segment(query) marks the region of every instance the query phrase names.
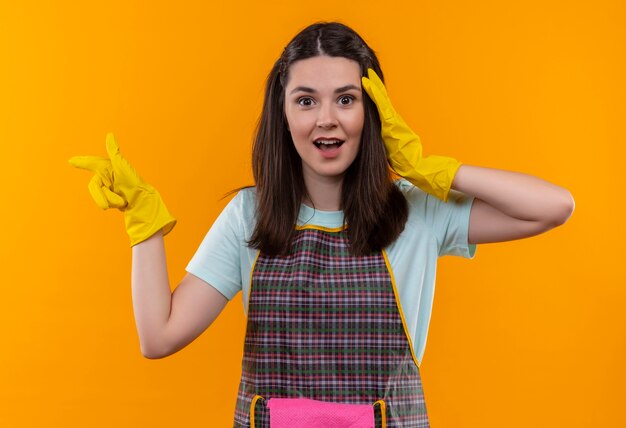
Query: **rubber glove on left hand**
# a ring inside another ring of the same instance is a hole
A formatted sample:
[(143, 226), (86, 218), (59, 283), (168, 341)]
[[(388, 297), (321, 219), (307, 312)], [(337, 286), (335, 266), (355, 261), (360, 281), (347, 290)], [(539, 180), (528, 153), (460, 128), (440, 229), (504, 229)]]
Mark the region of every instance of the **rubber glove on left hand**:
[(422, 156), (422, 146), (419, 138), (409, 127), (395, 110), (392, 105), (384, 85), (375, 71), (370, 68), (368, 72), (369, 78), (362, 76), (362, 86), (377, 106), (382, 126), (381, 133), (384, 141), (389, 164), (395, 172), (426, 192), (446, 202), (455, 174), (462, 163), (453, 158), (441, 156)]
[(90, 194), (98, 206), (103, 209), (116, 208), (124, 212), (124, 216), (127, 234), (129, 235), (131, 247), (147, 239), (162, 229), (164, 236), (172, 230), (176, 223), (176, 219), (169, 213), (157, 190), (142, 180), (132, 166), (121, 154), (113, 134), (109, 133), (106, 138), (106, 148), (110, 159), (97, 156), (74, 156), (68, 162), (75, 167), (90, 170), (95, 173), (88, 186)]

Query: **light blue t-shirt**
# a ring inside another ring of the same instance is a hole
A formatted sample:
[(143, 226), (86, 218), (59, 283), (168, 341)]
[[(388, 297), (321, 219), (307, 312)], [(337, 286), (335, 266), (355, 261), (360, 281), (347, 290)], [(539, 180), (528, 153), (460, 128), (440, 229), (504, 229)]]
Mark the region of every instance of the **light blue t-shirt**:
[[(402, 311), (417, 360), (421, 363), (425, 348), (433, 301), (438, 256), (455, 255), (470, 258), (474, 256), (476, 246), (468, 244), (469, 219), (473, 198), (451, 190), (447, 204), (424, 192), (404, 179), (395, 182), (406, 198), (409, 206), (409, 216), (403, 232), (392, 244), (385, 248), (395, 281)], [(258, 251), (247, 246), (247, 242), (255, 228), (255, 188), (247, 188), (239, 192), (228, 204), (213, 224), (186, 268), (188, 272), (207, 282), (227, 298), (232, 299), (239, 291), (243, 291), (244, 312), (247, 310), (251, 273)], [(321, 211), (302, 204), (298, 219), (298, 225), (314, 225), (334, 228), (343, 226), (343, 211)]]

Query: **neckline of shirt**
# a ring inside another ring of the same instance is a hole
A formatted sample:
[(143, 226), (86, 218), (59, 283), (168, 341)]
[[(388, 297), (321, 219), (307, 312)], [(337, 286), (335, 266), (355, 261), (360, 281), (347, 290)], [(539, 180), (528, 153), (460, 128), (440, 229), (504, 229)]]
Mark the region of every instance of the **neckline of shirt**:
[(313, 208), (303, 203), (300, 207), (300, 211), (298, 217), (298, 226), (313, 225), (331, 228), (341, 227), (343, 224), (344, 215), (343, 211), (325, 211)]

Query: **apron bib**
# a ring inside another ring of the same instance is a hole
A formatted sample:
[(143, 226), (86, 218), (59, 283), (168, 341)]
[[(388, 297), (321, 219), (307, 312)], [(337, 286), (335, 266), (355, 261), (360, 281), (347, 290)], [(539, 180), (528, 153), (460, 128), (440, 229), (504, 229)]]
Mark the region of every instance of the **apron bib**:
[(376, 427), (429, 427), (419, 370), (406, 334), (385, 253), (379, 252), (357, 257), (350, 254), (346, 230), (306, 227), (297, 229), (289, 256), (269, 257), (260, 253), (253, 268), (241, 378), (235, 413), (235, 427), (250, 427), (252, 419), (255, 428), (269, 428), (269, 413), (265, 402), (271, 398), (304, 398), (335, 403), (374, 405)]

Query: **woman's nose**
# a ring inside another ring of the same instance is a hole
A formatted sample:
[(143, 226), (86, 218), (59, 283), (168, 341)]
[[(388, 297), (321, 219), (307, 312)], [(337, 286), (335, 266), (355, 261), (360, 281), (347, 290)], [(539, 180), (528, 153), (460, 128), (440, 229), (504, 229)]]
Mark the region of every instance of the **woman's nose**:
[(322, 105), (319, 110), (319, 112), (316, 125), (321, 128), (331, 128), (337, 126), (337, 119), (333, 110), (332, 106), (326, 105), (327, 106)]

